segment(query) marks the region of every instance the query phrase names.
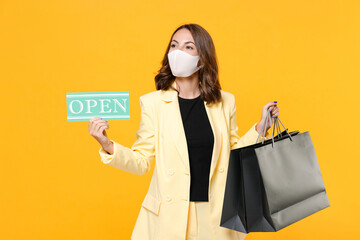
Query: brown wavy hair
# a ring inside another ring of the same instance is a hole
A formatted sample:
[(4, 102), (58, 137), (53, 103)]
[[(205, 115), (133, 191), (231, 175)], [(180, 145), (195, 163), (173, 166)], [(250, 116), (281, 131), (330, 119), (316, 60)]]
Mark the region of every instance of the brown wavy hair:
[(171, 86), (176, 77), (172, 75), (167, 56), (171, 45), (171, 41), (175, 33), (179, 30), (185, 28), (189, 30), (192, 35), (194, 39), (195, 43), (199, 56), (199, 63), (204, 66), (198, 70), (199, 84), (200, 91), (200, 95), (203, 100), (207, 101), (208, 104), (212, 103), (216, 103), (221, 100), (221, 87), (219, 82), (218, 71), (218, 66), (216, 54), (214, 45), (211, 37), (207, 31), (198, 24), (184, 24), (177, 28), (174, 32), (171, 37), (162, 61), (162, 66), (155, 77), (155, 84), (157, 90), (166, 90), (170, 88), (177, 90)]

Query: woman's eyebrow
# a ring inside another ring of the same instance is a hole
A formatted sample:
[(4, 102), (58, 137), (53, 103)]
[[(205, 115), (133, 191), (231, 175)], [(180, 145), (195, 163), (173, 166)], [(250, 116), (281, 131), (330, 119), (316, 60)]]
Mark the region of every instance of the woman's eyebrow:
[[(195, 43), (191, 41), (186, 41), (188, 42), (184, 42), (186, 43), (184, 44), (191, 43), (195, 45)], [(173, 39), (172, 41), (176, 41), (174, 42), (178, 43), (178, 41)]]

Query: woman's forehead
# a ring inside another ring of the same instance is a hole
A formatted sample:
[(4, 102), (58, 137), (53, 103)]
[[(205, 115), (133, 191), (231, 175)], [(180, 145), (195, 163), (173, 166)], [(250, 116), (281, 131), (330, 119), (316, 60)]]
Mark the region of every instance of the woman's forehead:
[(172, 39), (172, 40), (176, 40), (177, 42), (192, 41), (192, 42), (194, 41), (192, 35), (189, 30), (185, 29), (181, 29), (175, 33)]

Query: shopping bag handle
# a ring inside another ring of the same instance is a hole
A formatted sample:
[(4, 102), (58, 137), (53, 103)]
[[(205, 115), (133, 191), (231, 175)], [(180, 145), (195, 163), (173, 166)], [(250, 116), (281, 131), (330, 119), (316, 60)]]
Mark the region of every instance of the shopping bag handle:
[[(272, 145), (273, 148), (274, 144), (274, 135), (273, 137), (275, 130), (276, 126), (277, 126), (278, 136), (280, 133), (280, 137), (282, 137), (282, 136), (279, 123), (279, 121), (284, 128), (291, 141), (293, 141), (291, 136), (287, 130), (286, 128), (278, 117), (275, 117), (274, 124), (274, 132), (272, 129), (272, 125), (270, 125), (271, 129)], [(260, 136), (260, 133), (263, 132), (263, 136), (265, 136), (265, 130), (267, 126), (268, 120), (268, 119), (270, 116), (270, 111), (268, 108), (265, 120), (265, 125), (263, 125), (261, 129), (259, 135), (258, 133), (258, 138), (256, 139), (256, 143), (257, 143)], [(262, 139), (262, 143), (263, 145), (264, 141), (265, 138)]]
[[(284, 128), (291, 141), (293, 141), (291, 136), (285, 127), (282, 123), (280, 119), (277, 117), (275, 118), (275, 122), (277, 126), (277, 128), (279, 131), (278, 131), (281, 138), (282, 138), (282, 134), (280, 128), (279, 121), (281, 124)], [(274, 130), (275, 128), (276, 126), (274, 126)]]

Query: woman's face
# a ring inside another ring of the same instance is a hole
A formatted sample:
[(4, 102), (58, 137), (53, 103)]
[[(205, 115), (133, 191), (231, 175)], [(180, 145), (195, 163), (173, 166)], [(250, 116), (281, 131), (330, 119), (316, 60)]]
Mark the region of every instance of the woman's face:
[(197, 47), (196, 49), (195, 43), (191, 34), (189, 30), (184, 28), (179, 30), (174, 34), (174, 35), (170, 44), (170, 46), (169, 53), (174, 50), (178, 49), (183, 51), (193, 56), (198, 56)]

